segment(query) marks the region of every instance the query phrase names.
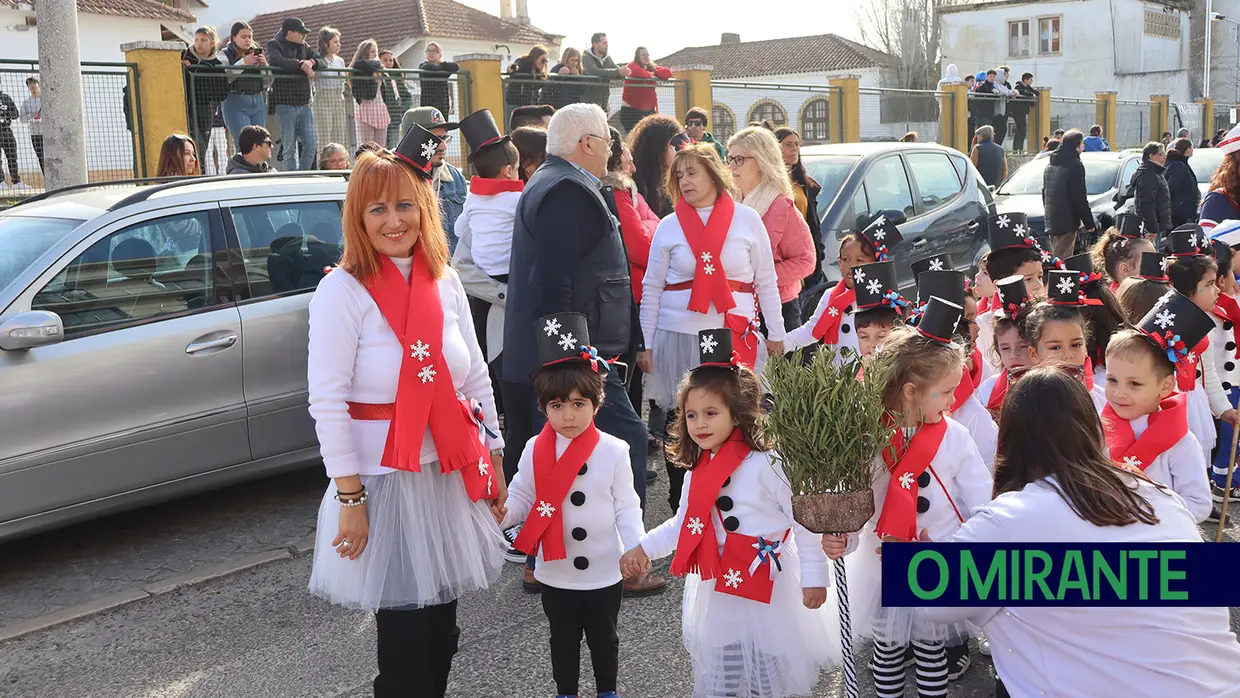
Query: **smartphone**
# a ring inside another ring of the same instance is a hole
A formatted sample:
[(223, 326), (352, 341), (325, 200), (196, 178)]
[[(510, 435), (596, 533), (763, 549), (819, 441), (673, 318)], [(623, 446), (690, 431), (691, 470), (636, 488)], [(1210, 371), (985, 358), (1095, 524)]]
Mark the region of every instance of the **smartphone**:
[(261, 47), (256, 47), (254, 50), (254, 54), (257, 55), (262, 55), (263, 53), (263, 48)]

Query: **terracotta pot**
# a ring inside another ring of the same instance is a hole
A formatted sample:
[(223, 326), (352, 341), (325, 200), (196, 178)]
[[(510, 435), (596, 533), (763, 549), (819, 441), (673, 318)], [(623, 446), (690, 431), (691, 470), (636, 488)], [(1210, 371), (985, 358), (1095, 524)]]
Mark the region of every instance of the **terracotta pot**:
[(874, 514), (875, 506), (873, 491), (868, 489), (863, 491), (806, 495), (793, 495), (792, 500), (794, 519), (812, 533), (851, 533), (859, 531)]

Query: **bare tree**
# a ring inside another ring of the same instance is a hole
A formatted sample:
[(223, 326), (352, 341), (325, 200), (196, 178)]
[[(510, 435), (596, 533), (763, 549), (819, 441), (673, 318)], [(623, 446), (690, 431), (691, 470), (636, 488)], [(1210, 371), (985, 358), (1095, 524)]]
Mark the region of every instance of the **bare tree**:
[(896, 87), (916, 89), (934, 88), (939, 78), (940, 22), (934, 8), (969, 4), (975, 0), (868, 0), (858, 11), (859, 26), (863, 43), (898, 58)]

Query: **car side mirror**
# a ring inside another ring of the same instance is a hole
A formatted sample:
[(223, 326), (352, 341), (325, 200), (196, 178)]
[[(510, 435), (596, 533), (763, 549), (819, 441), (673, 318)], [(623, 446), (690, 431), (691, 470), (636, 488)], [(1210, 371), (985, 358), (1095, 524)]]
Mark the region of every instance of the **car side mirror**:
[(19, 351), (57, 343), (63, 340), (64, 332), (62, 319), (55, 313), (47, 311), (29, 311), (11, 317), (0, 323), (0, 350), (11, 351)]
[(908, 220), (904, 212), (900, 210), (889, 209), (879, 211), (879, 215), (881, 215), (895, 225), (902, 225)]

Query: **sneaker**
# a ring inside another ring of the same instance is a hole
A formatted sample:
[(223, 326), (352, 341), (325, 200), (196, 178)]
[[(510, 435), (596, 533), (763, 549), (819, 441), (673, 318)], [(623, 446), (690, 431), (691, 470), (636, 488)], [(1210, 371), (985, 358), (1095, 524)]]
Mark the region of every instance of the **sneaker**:
[(984, 635), (979, 634), (978, 638), (978, 650), (981, 655), (986, 656), (991, 656), (991, 649), (989, 641)]
[(505, 561), (515, 564), (525, 564), (527, 558), (527, 554), (512, 547), (512, 544), (516, 539), (521, 529), (521, 525), (517, 525), (505, 530), (504, 534), (509, 543), (509, 546), (504, 555)]
[[(1211, 486), (1212, 497), (1215, 502), (1220, 503), (1222, 502), (1226, 491), (1224, 487), (1220, 487), (1219, 485), (1212, 483)], [(1240, 486), (1232, 486), (1231, 493), (1228, 497), (1229, 501), (1240, 501)]]
[(31, 190), (31, 187), (20, 181), (16, 182), (11, 186), (14, 191), (26, 192)]
[(542, 585), (534, 576), (534, 570), (526, 565), (523, 569), (522, 588), (525, 593), (536, 594), (541, 593), (542, 589)]
[(1206, 517), (1205, 522), (1208, 523), (1215, 523), (1217, 524), (1222, 516), (1221, 506), (1215, 505), (1212, 509), (1211, 513)]
[(956, 681), (966, 672), (971, 665), (968, 643), (957, 646), (950, 646), (946, 648), (949, 681)]

